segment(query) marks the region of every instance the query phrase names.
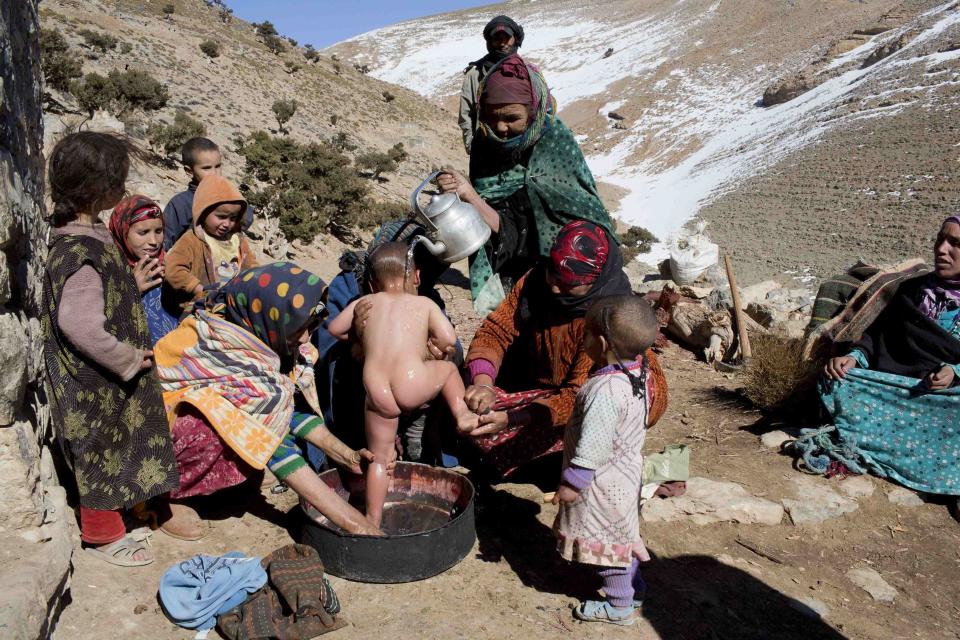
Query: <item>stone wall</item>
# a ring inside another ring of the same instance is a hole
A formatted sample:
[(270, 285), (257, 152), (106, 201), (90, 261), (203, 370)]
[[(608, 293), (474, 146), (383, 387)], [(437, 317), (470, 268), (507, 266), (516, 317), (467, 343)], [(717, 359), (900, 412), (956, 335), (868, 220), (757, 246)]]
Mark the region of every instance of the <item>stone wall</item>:
[(0, 1), (0, 637), (7, 639), (31, 639), (47, 637), (69, 587), (73, 516), (66, 502), (64, 490), (58, 485), (50, 450), (50, 422), (41, 381), (43, 370), (38, 315), (48, 225), (44, 221), (44, 172), (38, 0)]

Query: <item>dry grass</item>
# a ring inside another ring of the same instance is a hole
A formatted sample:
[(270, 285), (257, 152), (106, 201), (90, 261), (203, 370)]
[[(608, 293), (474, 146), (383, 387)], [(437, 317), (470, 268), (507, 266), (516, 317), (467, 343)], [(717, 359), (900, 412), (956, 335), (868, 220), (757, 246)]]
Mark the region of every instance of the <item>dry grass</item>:
[(745, 395), (757, 408), (774, 413), (791, 412), (817, 405), (815, 398), (815, 387), (820, 368), (818, 359), (803, 360), (804, 339), (775, 334), (753, 336), (753, 359), (744, 374)]

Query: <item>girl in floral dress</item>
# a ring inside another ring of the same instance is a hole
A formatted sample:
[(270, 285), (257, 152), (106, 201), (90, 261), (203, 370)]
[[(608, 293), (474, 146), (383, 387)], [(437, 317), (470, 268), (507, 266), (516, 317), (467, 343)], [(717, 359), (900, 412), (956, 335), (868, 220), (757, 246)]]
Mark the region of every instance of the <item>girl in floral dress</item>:
[(640, 298), (631, 294), (598, 299), (587, 312), (584, 348), (597, 368), (577, 394), (573, 415), (565, 428), (563, 475), (554, 499), (561, 506), (554, 524), (559, 553), (567, 560), (596, 566), (603, 581), (605, 601), (584, 601), (574, 611), (575, 617), (587, 621), (599, 621), (623, 625), (633, 625), (645, 586), (638, 569), (638, 562), (650, 559), (639, 532), (639, 503), (643, 466), (642, 446), (645, 438), (651, 393), (649, 367), (643, 354), (655, 341), (658, 326), (652, 307)]
[(154, 557), (143, 541), (127, 533), (122, 511), (179, 486), (170, 433), (153, 365), (152, 340), (134, 276), (97, 214), (116, 205), (123, 195), (133, 147), (124, 137), (86, 131), (67, 136), (54, 147), (49, 164), (49, 182), (53, 204), (53, 237), (46, 262), (41, 317), (51, 413), (62, 452), (75, 477), (79, 498), (81, 539), (90, 552), (109, 563), (121, 566), (139, 566), (151, 563)]

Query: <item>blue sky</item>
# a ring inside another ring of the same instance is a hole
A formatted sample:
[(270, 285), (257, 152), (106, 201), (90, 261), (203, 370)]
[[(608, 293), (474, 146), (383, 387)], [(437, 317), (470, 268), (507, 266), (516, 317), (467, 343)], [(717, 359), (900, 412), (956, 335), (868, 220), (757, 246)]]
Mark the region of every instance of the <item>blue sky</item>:
[(483, 2), (464, 0), (245, 0), (227, 0), (227, 4), (239, 18), (251, 22), (271, 21), (282, 35), (294, 38), (301, 45), (309, 43), (319, 49), (356, 35), (404, 20), (467, 8), (490, 4), (490, 0)]

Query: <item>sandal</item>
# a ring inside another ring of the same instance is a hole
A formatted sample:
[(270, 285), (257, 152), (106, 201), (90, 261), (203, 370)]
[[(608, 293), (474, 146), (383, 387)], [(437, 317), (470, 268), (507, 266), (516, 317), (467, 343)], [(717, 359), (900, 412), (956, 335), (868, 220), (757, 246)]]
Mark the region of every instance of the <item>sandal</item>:
[(154, 562), (154, 558), (151, 553), (149, 558), (144, 560), (135, 560), (134, 555), (139, 551), (147, 551), (150, 544), (148, 536), (139, 536), (125, 535), (124, 537), (110, 544), (98, 547), (87, 547), (86, 551), (91, 554), (110, 564), (123, 567), (136, 567), (148, 565)]
[(604, 622), (614, 624), (621, 626), (631, 626), (637, 621), (636, 610), (633, 606), (627, 607), (615, 607), (611, 605), (606, 601), (585, 601), (573, 610), (574, 617), (583, 621), (591, 621)]

